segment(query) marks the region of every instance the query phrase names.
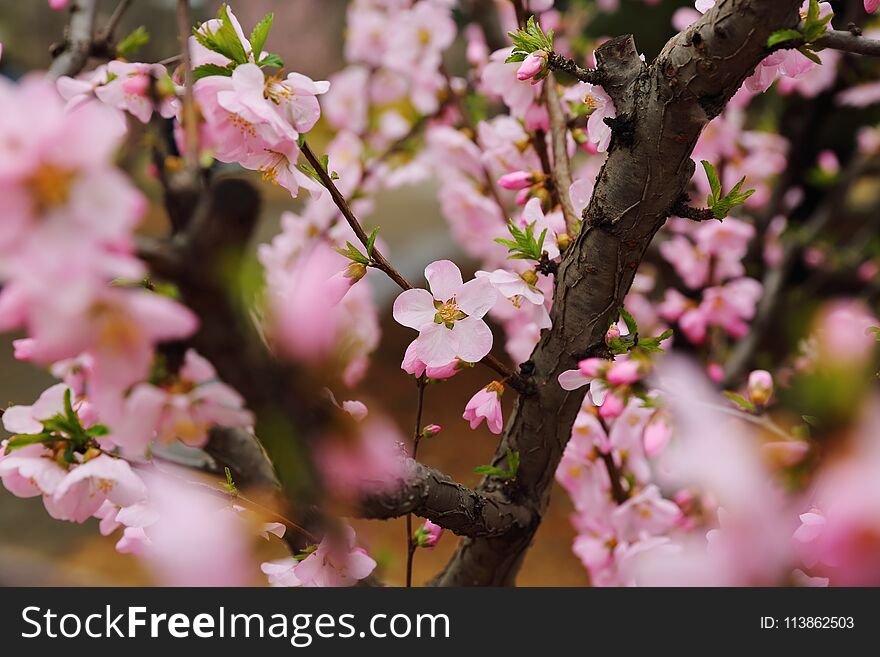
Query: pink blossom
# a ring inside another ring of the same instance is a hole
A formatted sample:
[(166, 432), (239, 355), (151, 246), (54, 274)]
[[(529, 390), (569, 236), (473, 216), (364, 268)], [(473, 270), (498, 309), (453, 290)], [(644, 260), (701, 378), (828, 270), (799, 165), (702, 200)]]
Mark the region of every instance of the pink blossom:
[(403, 439), (398, 429), (386, 418), (369, 416), (356, 426), (347, 427), (347, 432), (325, 436), (315, 449), (314, 457), (317, 467), (330, 491), (344, 500), (354, 500), (365, 494), (380, 492), (396, 486), (405, 475), (404, 465)]
[(3, 442), (4, 451), (0, 453), (0, 477), (4, 486), (9, 492), (18, 497), (32, 497), (43, 495), (45, 499), (53, 494), (58, 485), (65, 476), (66, 472), (54, 459), (54, 454), (41, 445), (32, 445), (21, 448), (13, 452), (5, 452), (7, 443)]
[(261, 570), (267, 577), (270, 587), (298, 587), (302, 585), (295, 573), (299, 561), (293, 557), (292, 557), (261, 563)]
[(415, 355), (428, 366), (443, 366), (458, 358), (466, 362), (477, 362), (490, 352), (492, 344), (492, 333), (482, 318), (497, 301), (497, 293), (486, 278), (478, 278), (463, 284), (459, 268), (447, 259), (430, 264), (424, 271), (431, 290), (415, 289), (405, 291), (395, 300), (393, 314), (396, 322), (420, 332), (415, 344)]
[(120, 548), (138, 551), (159, 584), (166, 586), (243, 586), (249, 584), (253, 565), (250, 549), (250, 533), (238, 514), (228, 507), (223, 499), (204, 492), (181, 477), (164, 474), (151, 474), (147, 479), (151, 509), (140, 509), (138, 515), (150, 514), (132, 525), (145, 525), (140, 531), (126, 532), (127, 546), (120, 541)]
[(94, 88), (94, 94), (102, 102), (112, 107), (129, 112), (143, 123), (148, 123), (154, 110), (153, 88), (159, 96), (158, 110), (163, 118), (172, 118), (180, 107), (173, 84), (165, 68), (157, 64), (130, 63), (114, 60), (107, 65), (107, 82)]
[(503, 421), (501, 403), (501, 397), (505, 387), (498, 381), (494, 381), (476, 393), (466, 405), (463, 418), (469, 422), (471, 429), (476, 429), (484, 419), (490, 431), (495, 434), (500, 434), (503, 427)]
[(65, 9), (69, 4), (71, 0), (48, 0), (49, 7), (54, 10), (59, 11)]
[(107, 501), (118, 506), (128, 506), (143, 500), (147, 494), (144, 483), (132, 470), (128, 463), (121, 459), (102, 454), (80, 465), (74, 466), (55, 488), (51, 497), (46, 499), (47, 510), (54, 518), (81, 523), (90, 517)]
[(880, 8), (880, 0), (864, 0), (864, 5), (865, 9), (868, 13), (872, 13), (876, 11), (879, 6)]
[(595, 144), (598, 152), (602, 153), (608, 151), (612, 135), (612, 129), (604, 120), (616, 117), (616, 108), (612, 100), (601, 86), (592, 85), (587, 92), (584, 101), (592, 111), (588, 119), (587, 128), (590, 141)]
[(355, 531), (350, 527), (345, 527), (345, 537), (325, 537), (315, 551), (296, 565), (294, 572), (302, 587), (349, 587), (370, 575), (376, 566), (376, 562), (362, 549), (355, 546)]

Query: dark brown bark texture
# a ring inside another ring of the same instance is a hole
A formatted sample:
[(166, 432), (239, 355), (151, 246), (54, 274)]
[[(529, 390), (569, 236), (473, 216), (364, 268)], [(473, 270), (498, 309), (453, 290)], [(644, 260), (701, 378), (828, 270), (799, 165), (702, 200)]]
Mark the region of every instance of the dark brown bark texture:
[[(604, 355), (604, 334), (621, 306), (646, 249), (684, 191), (695, 170), (690, 155), (703, 128), (715, 117), (765, 56), (767, 39), (774, 31), (796, 26), (801, 0), (722, 0), (699, 21), (670, 40), (652, 65), (640, 61), (632, 36), (619, 37), (604, 44), (596, 52), (605, 87), (617, 107), (612, 146), (585, 214), (585, 227), (562, 261), (556, 281), (551, 329), (544, 331), (531, 359), (536, 394), (519, 398), (493, 462), (503, 464), (507, 448), (520, 452), (521, 464), (515, 485), (502, 487), (494, 480), (485, 480), (478, 489), (485, 495), (524, 506), (538, 519), (547, 508), (552, 481), (587, 389), (565, 392), (556, 381), (562, 372), (576, 368), (579, 360), (592, 355)], [(442, 586), (512, 585), (537, 526), (537, 521), (518, 531), (512, 531), (501, 537), (466, 538), (434, 584)]]

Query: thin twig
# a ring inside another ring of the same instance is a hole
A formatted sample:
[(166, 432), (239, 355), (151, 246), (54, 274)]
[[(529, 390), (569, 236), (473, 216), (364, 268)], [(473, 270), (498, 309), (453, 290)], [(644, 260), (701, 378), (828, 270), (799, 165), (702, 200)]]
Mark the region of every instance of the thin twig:
[(120, 0), (104, 27), (100, 31), (99, 36), (97, 40), (108, 44), (113, 38), (115, 32), (119, 24), (127, 10), (132, 5), (134, 0)]
[(573, 238), (581, 231), (581, 220), (575, 211), (570, 197), (569, 190), (572, 184), (572, 177), (567, 149), (567, 140), (568, 132), (565, 118), (557, 89), (555, 78), (552, 73), (545, 80), (543, 90), (545, 103), (548, 111), (553, 149), (554, 163), (551, 173), (553, 182), (565, 220), (568, 235)]
[[(416, 461), (419, 444), (422, 436), (421, 429), (424, 404), (424, 395), (426, 384), (424, 376), (417, 378), (418, 394), (417, 410), (413, 438), (413, 447), (412, 458)], [(412, 524), (412, 514), (410, 511), (406, 516), (407, 548), (406, 577), (406, 587), (411, 589), (412, 583), (412, 579), (413, 561), (415, 552), (418, 547), (413, 535)]]
[(853, 33), (849, 31), (835, 30), (828, 30), (822, 38), (816, 42), (817, 45), (846, 52), (868, 56), (876, 57), (880, 57), (880, 40), (868, 38)]

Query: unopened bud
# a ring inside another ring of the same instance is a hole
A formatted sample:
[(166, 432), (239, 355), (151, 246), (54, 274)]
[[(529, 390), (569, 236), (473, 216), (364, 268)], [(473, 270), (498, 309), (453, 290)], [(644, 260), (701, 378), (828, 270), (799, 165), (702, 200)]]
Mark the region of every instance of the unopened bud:
[(520, 276), (524, 282), (531, 286), (535, 286), (539, 280), (537, 275), (534, 270), (527, 270), (520, 274)]
[(605, 340), (606, 345), (610, 347), (615, 340), (619, 340), (621, 336), (621, 332), (617, 324), (613, 322), (610, 326), (606, 333)]
[(761, 407), (766, 405), (772, 396), (774, 387), (772, 375), (768, 372), (764, 370), (754, 370), (749, 376), (747, 390), (749, 400), (757, 406)]
[(421, 432), (421, 436), (424, 438), (432, 438), (439, 434), (442, 429), (440, 425), (436, 424), (431, 424), (424, 427)]
[(566, 233), (561, 233), (557, 235), (557, 245), (560, 251), (564, 251), (570, 246), (571, 242), (571, 237)]
[(346, 268), (344, 276), (349, 279), (352, 285), (361, 279), (366, 275), (367, 269), (364, 264), (357, 262), (351, 262)]

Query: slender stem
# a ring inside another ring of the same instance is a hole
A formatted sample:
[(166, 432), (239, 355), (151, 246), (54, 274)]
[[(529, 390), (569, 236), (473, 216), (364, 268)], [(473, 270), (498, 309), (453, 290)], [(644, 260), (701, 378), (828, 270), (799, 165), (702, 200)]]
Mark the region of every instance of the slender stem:
[[(613, 498), (618, 505), (625, 503), (629, 499), (629, 494), (623, 487), (621, 481), (622, 475), (615, 462), (612, 452), (605, 453), (600, 451), (599, 455), (605, 465), (609, 476)], [(603, 418), (599, 417), (599, 421), (606, 435), (609, 433), (609, 428)]]
[(568, 129), (553, 74), (549, 74), (544, 83), (543, 91), (545, 103), (548, 111), (553, 149), (554, 163), (551, 172), (553, 182), (566, 224), (566, 229), (570, 237), (574, 237), (581, 231), (581, 221), (574, 209), (569, 192), (572, 182), (572, 177), (567, 147)]
[(107, 22), (101, 31), (99, 41), (109, 42), (113, 37), (114, 33), (127, 10), (133, 4), (133, 0), (120, 0)]
[[(417, 378), (418, 393), (418, 397), (416, 417), (413, 436), (413, 445), (412, 458), (416, 461), (419, 444), (421, 439), (422, 425), (422, 419), (424, 404), (424, 393), (426, 385), (426, 381), (424, 376)], [(414, 555), (417, 548), (417, 545), (413, 535), (412, 520), (412, 512), (406, 514), (407, 551), (406, 574), (406, 587), (411, 589), (412, 583), (412, 575)]]
[(178, 0), (178, 8), (177, 17), (179, 37), (181, 42), (182, 63), (184, 68), (185, 84), (183, 107), (183, 124), (185, 136), (185, 149), (184, 158), (187, 170), (193, 181), (197, 180), (199, 168), (199, 149), (198, 120), (193, 91), (194, 77), (189, 46), (189, 38), (192, 27), (192, 19), (188, 0)]
[(855, 34), (849, 31), (833, 30), (828, 30), (822, 38), (815, 43), (824, 47), (867, 56), (880, 57), (880, 40), (863, 37), (861, 34)]
[(603, 73), (598, 69), (586, 69), (576, 64), (572, 59), (562, 56), (555, 52), (550, 52), (548, 60), (548, 64), (551, 69), (555, 71), (562, 71), (568, 74), (582, 82), (601, 85), (603, 80)]

